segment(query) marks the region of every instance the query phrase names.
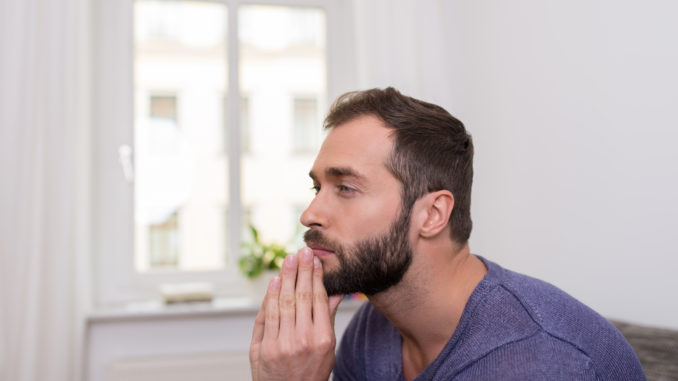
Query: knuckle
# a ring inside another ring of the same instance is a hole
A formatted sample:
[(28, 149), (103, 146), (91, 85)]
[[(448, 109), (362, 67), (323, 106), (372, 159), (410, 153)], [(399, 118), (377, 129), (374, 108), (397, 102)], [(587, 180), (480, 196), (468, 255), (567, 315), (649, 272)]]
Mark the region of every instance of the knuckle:
[(284, 274), (291, 277), (293, 277), (289, 279), (293, 279), (293, 278), (296, 274), (298, 270), (298, 266), (291, 266), (283, 265), (282, 268), (283, 274)]
[(331, 351), (334, 349), (335, 345), (335, 341), (334, 337), (328, 336), (323, 336), (318, 339), (317, 345), (318, 349), (324, 352)]
[(275, 321), (279, 319), (279, 313), (277, 310), (273, 310), (269, 312), (268, 312), (267, 316), (268, 320), (270, 320)]
[(313, 299), (313, 294), (311, 291), (305, 290), (297, 290), (296, 293), (296, 298), (298, 301), (305, 302), (311, 302)]
[(329, 298), (328, 297), (326, 291), (323, 289), (319, 290), (314, 290), (313, 292), (313, 296), (316, 300), (321, 301), (322, 301)]
[(294, 309), (295, 305), (295, 301), (294, 297), (288, 296), (282, 296), (280, 299), (280, 308), (285, 310)]
[(288, 345), (285, 345), (280, 348), (280, 358), (284, 361), (294, 357), (295, 353), (295, 352), (294, 348)]
[(314, 269), (312, 276), (314, 281), (317, 283), (318, 283), (322, 284), (323, 280), (323, 274), (322, 270), (316, 270)]
[(307, 272), (312, 272), (314, 268), (313, 262), (312, 258), (310, 261), (306, 262), (301, 262), (299, 267), (301, 268), (299, 269)]
[(305, 337), (300, 337), (297, 344), (299, 351), (305, 354), (311, 352), (311, 342)]
[(276, 358), (276, 353), (275, 349), (270, 346), (264, 346), (261, 351), (260, 356), (261, 359), (265, 361), (270, 361)]

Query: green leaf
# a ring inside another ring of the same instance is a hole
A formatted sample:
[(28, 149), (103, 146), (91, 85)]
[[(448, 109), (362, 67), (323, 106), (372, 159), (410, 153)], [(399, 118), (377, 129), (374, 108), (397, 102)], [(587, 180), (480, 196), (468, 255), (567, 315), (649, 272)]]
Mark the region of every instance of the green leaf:
[(259, 243), (259, 236), (258, 231), (253, 225), (249, 224), (249, 227), (253, 237), (255, 243)]
[(239, 260), (239, 267), (241, 272), (249, 278), (253, 278), (261, 274), (265, 270), (280, 270), (284, 259), (288, 255), (284, 246), (275, 243), (269, 244), (265, 244), (259, 241), (259, 235), (258, 231), (252, 224), (248, 225), (253, 238), (252, 242), (246, 241), (241, 243), (242, 254)]

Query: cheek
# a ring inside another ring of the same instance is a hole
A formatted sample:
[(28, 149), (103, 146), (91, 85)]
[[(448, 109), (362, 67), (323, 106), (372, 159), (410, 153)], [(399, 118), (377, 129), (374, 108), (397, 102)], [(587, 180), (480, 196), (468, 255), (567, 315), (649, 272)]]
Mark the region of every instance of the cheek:
[(345, 209), (345, 221), (347, 230), (354, 236), (348, 239), (354, 242), (366, 237), (382, 234), (387, 232), (393, 222), (398, 215), (400, 210), (400, 197), (386, 196), (388, 197), (376, 197), (363, 200), (350, 207)]

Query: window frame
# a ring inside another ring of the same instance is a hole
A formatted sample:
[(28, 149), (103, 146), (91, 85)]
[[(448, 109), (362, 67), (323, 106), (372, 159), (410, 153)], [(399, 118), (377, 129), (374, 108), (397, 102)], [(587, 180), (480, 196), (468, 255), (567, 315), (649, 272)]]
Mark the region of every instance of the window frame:
[[(218, 297), (246, 296), (247, 280), (238, 272), (237, 259), (239, 255), (242, 223), (241, 170), (242, 144), (240, 128), (227, 128), (228, 140), (227, 155), (229, 163), (229, 208), (237, 208), (235, 212), (228, 213), (227, 226), (239, 228), (229, 228), (227, 240), (228, 262), (223, 270), (204, 271), (156, 270), (144, 274), (134, 271), (134, 184), (123, 176), (119, 151), (123, 146), (133, 147), (134, 95), (133, 72), (133, 0), (97, 0), (93, 6), (92, 71), (93, 104), (92, 123), (92, 171), (90, 175), (93, 198), (92, 208), (93, 278), (94, 291), (93, 300), (96, 309), (156, 298), (160, 284), (202, 281), (212, 284)], [(318, 8), (324, 11), (326, 19), (326, 81), (328, 99), (332, 99), (340, 93), (354, 88), (355, 70), (350, 69), (354, 63), (352, 59), (353, 47), (351, 28), (352, 6), (347, 2), (316, 0), (196, 0), (224, 4), (227, 8), (227, 42), (228, 82), (224, 123), (229, 126), (240, 126), (240, 92), (239, 77), (238, 26), (238, 9), (241, 5), (265, 5)]]

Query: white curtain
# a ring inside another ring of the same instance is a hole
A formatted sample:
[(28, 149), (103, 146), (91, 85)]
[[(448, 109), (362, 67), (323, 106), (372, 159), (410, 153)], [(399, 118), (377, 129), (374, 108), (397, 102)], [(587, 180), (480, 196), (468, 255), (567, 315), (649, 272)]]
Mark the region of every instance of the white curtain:
[(0, 380), (24, 381), (43, 380), (77, 380), (81, 378), (84, 316), (88, 298), (87, 274), (89, 197), (88, 153), (89, 147), (89, 2), (85, 0), (0, 0), (0, 299)]
[(452, 99), (459, 91), (451, 86), (452, 76), (456, 74), (453, 57), (449, 55), (458, 36), (448, 33), (447, 16), (450, 7), (449, 1), (443, 0), (374, 0), (368, 1), (354, 0), (354, 42), (357, 83), (359, 88), (367, 88), (393, 86), (408, 95), (443, 105), (450, 104)]

